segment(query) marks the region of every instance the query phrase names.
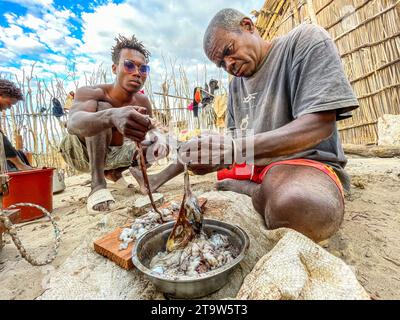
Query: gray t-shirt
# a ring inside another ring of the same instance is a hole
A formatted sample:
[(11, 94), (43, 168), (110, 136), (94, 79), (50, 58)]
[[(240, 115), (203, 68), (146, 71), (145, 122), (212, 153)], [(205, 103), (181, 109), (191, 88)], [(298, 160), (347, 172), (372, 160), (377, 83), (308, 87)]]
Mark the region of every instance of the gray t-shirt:
[[(327, 32), (321, 27), (310, 24), (302, 24), (286, 35), (274, 39), (273, 45), (258, 71), (250, 78), (238, 77), (233, 78), (230, 84), (227, 119), (228, 129), (253, 129), (255, 134), (277, 129), (306, 114), (331, 110), (337, 110), (337, 121), (351, 116), (350, 111), (358, 107), (358, 102), (346, 77), (336, 46)], [(255, 160), (255, 165), (264, 165), (281, 160), (287, 159), (304, 158), (323, 162), (333, 167), (342, 183), (345, 189), (349, 189), (349, 178), (344, 169), (347, 161), (342, 148), (336, 127), (334, 133), (330, 138), (312, 148), (292, 155), (281, 157)]]

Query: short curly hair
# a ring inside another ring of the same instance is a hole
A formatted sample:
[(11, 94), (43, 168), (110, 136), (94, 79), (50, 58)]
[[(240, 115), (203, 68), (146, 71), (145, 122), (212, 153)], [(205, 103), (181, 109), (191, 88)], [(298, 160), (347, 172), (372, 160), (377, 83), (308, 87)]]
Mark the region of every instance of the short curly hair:
[(18, 101), (24, 100), (24, 98), (20, 88), (14, 83), (8, 80), (0, 78), (0, 96), (5, 97), (15, 98)]
[(203, 39), (203, 48), (207, 56), (209, 56), (209, 50), (211, 45), (215, 40), (215, 33), (216, 29), (220, 28), (225, 30), (229, 32), (238, 33), (242, 32), (241, 26), (241, 22), (246, 16), (241, 12), (235, 9), (230, 8), (226, 8), (219, 11), (211, 20), (205, 32)]
[(133, 49), (143, 54), (145, 58), (146, 63), (150, 62), (149, 61), (150, 53), (144, 46), (135, 36), (136, 35), (132, 35), (131, 38), (127, 38), (121, 35), (117, 35), (119, 36), (115, 39), (116, 43), (115, 46), (113, 46), (111, 50), (112, 60), (114, 64), (118, 64), (121, 50), (125, 48), (129, 49)]

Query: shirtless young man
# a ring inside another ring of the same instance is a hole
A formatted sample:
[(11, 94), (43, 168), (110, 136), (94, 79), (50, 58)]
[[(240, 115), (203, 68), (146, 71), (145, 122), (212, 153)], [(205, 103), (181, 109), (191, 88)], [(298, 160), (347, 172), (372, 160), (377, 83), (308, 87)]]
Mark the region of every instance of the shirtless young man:
[[(69, 134), (61, 142), (60, 149), (66, 162), (78, 171), (91, 173), (91, 191), (89, 195), (87, 208), (89, 212), (107, 211), (115, 201), (107, 187), (106, 178), (124, 187), (130, 187), (122, 177), (122, 173), (132, 165), (138, 165), (135, 159), (137, 155), (136, 142), (141, 143), (149, 131), (154, 128), (154, 123), (151, 119), (152, 111), (149, 99), (143, 94), (139, 92), (143, 87), (149, 72), (148, 62), (150, 53), (146, 49), (133, 35), (130, 39), (119, 35), (112, 50), (112, 71), (115, 76), (115, 82), (111, 84), (102, 84), (91, 87), (83, 87), (78, 89), (75, 95), (74, 103), (69, 114), (68, 127)], [(167, 155), (167, 146), (156, 140), (157, 135), (152, 136), (151, 154), (158, 158)]]

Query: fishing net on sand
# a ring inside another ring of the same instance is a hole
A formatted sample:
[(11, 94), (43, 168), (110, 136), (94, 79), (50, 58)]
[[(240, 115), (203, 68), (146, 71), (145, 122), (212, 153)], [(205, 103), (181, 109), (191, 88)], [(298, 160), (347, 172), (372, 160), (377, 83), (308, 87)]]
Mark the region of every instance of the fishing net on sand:
[[(254, 211), (250, 198), (230, 192), (208, 192), (200, 196), (208, 198), (206, 218), (212, 218), (238, 225), (246, 231), (250, 239), (250, 246), (246, 256), (232, 274), (228, 283), (217, 292), (204, 299), (322, 299), (369, 299), (369, 296), (357, 280), (353, 270), (340, 259), (332, 255), (320, 246), (297, 232), (287, 229), (280, 229), (273, 231), (266, 230), (262, 217)], [(45, 291), (39, 299), (164, 299), (163, 295), (137, 270), (126, 271), (93, 251), (92, 243), (103, 234), (89, 231), (82, 239), (82, 244), (55, 270), (48, 275)]]

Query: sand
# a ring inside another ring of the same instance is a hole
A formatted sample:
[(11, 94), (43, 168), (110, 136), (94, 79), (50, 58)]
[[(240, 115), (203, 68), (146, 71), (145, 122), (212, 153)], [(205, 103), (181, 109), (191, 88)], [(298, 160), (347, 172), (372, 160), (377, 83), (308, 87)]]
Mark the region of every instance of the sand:
[[(85, 206), (86, 197), (91, 188), (82, 185), (89, 179), (89, 175), (80, 175), (66, 179), (67, 189), (61, 193), (54, 196), (54, 208), (53, 215), (62, 230), (62, 241), (57, 258), (49, 265), (41, 267), (33, 267), (22, 259), (8, 235), (4, 236), (6, 242), (5, 246), (0, 252), (0, 299), (41, 299), (56, 298), (71, 299), (75, 298), (94, 299), (165, 299), (137, 270), (125, 271), (93, 251), (93, 241), (132, 220), (132, 202), (140, 196), (136, 190), (112, 191), (121, 208), (107, 215), (101, 214), (92, 217), (86, 213)], [(351, 157), (347, 168), (352, 177), (352, 190), (346, 197), (346, 212), (344, 221), (339, 232), (330, 239), (322, 243), (326, 249), (352, 267), (359, 281), (371, 296), (377, 299), (400, 299), (400, 216), (400, 159), (359, 158)], [(209, 298), (233, 297), (238, 290), (244, 277), (268, 248), (268, 238), (263, 236), (264, 228), (261, 218), (253, 211), (248, 197), (236, 195), (230, 192), (211, 192), (216, 174), (211, 175), (191, 177), (193, 191), (199, 196), (206, 192), (211, 207), (218, 208), (213, 217), (218, 218), (219, 211), (223, 220), (235, 221), (245, 228), (253, 240), (249, 255), (235, 272), (231, 283)], [(18, 228), (21, 239), (32, 254), (43, 256), (53, 245), (53, 232), (51, 224), (43, 218), (23, 225)], [(168, 201), (182, 194), (182, 175), (170, 181), (159, 190)], [(235, 200), (240, 202), (244, 216), (223, 204)], [(149, 173), (155, 172), (161, 168), (152, 168)], [(225, 208), (227, 212), (220, 213)]]

